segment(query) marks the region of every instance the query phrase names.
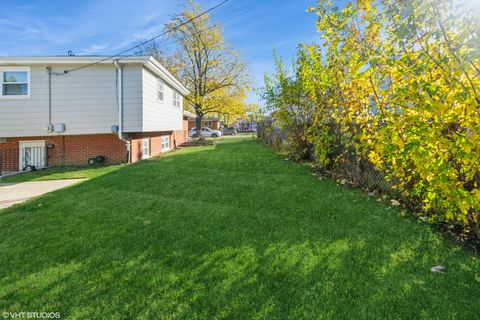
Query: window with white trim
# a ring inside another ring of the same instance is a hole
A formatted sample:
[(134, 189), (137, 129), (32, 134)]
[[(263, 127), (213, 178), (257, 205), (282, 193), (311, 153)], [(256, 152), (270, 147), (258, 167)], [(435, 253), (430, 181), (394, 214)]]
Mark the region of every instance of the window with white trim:
[(164, 100), (165, 84), (159, 77), (157, 80), (157, 100), (163, 102)]
[(208, 120), (204, 122), (206, 126), (211, 126), (212, 125), (212, 121)]
[(161, 138), (162, 146), (161, 144), (162, 150), (163, 151), (171, 150), (170, 149), (170, 136), (162, 136)]
[(150, 155), (150, 138), (143, 138), (142, 149), (142, 158), (144, 159), (149, 157)]
[(181, 95), (175, 91), (173, 91), (173, 105), (178, 108), (181, 108)]
[(0, 98), (28, 98), (30, 95), (30, 68), (10, 67), (12, 68), (0, 68)]

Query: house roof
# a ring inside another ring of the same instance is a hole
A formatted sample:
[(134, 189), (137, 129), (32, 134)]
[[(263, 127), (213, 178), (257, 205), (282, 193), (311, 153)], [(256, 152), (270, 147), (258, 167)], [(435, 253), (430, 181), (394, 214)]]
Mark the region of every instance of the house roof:
[(31, 56), (29, 57), (0, 57), (0, 65), (14, 66), (35, 65), (86, 65), (94, 63), (97, 64), (112, 64), (116, 60), (121, 64), (141, 64), (161, 78), (177, 90), (183, 95), (188, 95), (189, 93), (188, 89), (154, 58), (150, 56), (119, 56), (112, 58), (108, 56)]
[(196, 115), (193, 113), (186, 110), (184, 110), (183, 113), (183, 115), (188, 117), (190, 119), (196, 119)]
[[(190, 121), (196, 120), (197, 115), (193, 113), (185, 110), (183, 111), (183, 115), (188, 117)], [(205, 117), (201, 120), (204, 121), (220, 121), (220, 118), (216, 117)]]

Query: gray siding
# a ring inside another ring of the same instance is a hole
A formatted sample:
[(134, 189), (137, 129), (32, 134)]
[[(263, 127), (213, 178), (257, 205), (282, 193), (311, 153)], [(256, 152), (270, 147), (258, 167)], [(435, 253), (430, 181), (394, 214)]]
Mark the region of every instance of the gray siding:
[(143, 67), (143, 131), (148, 132), (162, 131), (179, 130), (183, 130), (183, 107), (178, 108), (173, 105), (173, 89), (166, 84), (164, 87), (164, 101), (158, 101), (157, 94), (157, 80), (159, 78), (147, 69)]
[[(112, 125), (118, 125), (118, 111), (116, 81), (116, 68), (111, 64), (100, 64), (61, 76), (52, 75), (52, 124), (64, 123), (66, 128), (65, 135), (95, 134), (110, 133)], [(173, 89), (165, 83), (165, 98), (163, 102), (157, 100), (157, 76), (140, 64), (125, 64), (123, 68), (124, 132), (149, 132), (179, 130), (183, 130), (183, 109), (173, 106)], [(30, 99), (0, 99), (0, 137), (24, 137), (54, 135), (59, 133), (47, 133), (46, 128), (48, 124), (48, 75), (46, 71), (47, 65), (32, 65), (30, 77)], [(53, 71), (60, 73), (64, 70), (72, 68), (76, 65), (54, 65)]]
[[(52, 123), (65, 123), (67, 135), (82, 134), (111, 133), (111, 125), (118, 125), (118, 109), (116, 95), (116, 68), (112, 65), (99, 65), (60, 76), (52, 76)], [(12, 137), (45, 136), (48, 122), (48, 76), (46, 70), (46, 66), (36, 65), (31, 67), (30, 99), (0, 99), (0, 137)], [(142, 92), (141, 88), (142, 74), (142, 65), (124, 65), (124, 91), (125, 113), (124, 122), (126, 131), (141, 131), (142, 123)], [(55, 65), (53, 72), (60, 72), (66, 69), (72, 68), (72, 65), (66, 66)]]
[(30, 136), (39, 135), (44, 135), (46, 126), (48, 123), (48, 78), (45, 70), (45, 66), (41, 67), (31, 67), (30, 99), (0, 99), (0, 137)]

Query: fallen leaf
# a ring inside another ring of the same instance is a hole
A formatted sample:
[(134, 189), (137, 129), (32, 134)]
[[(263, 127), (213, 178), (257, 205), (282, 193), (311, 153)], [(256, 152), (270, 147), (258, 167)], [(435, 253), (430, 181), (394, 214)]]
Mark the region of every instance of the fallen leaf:
[(431, 271), (435, 273), (443, 273), (443, 272), (446, 268), (446, 267), (439, 265), (437, 266), (435, 266), (431, 268)]
[(391, 200), (391, 205), (396, 207), (399, 206), (400, 206), (400, 202), (398, 200), (392, 199)]

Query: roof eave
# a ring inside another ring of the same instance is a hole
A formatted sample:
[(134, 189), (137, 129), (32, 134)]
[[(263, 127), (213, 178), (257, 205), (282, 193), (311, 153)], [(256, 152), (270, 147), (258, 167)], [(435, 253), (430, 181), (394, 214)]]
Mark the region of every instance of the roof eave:
[(155, 59), (153, 57), (149, 57), (148, 61), (144, 64), (147, 68), (155, 73), (165, 80), (176, 89), (184, 96), (188, 95), (190, 93), (188, 89), (183, 85), (182, 85), (178, 79), (174, 76), (163, 66)]
[(145, 56), (121, 57), (115, 58), (96, 56), (88, 56), (83, 57), (77, 56), (67, 57), (69, 56), (61, 57), (56, 57), (50, 56), (52, 57), (0, 57), (0, 64), (5, 65), (15, 65), (24, 64), (35, 65), (52, 64), (50, 65), (59, 64), (87, 64), (91, 63), (102, 64), (112, 64), (114, 60), (119, 60), (123, 63), (135, 63), (144, 64), (149, 61), (149, 57)]

